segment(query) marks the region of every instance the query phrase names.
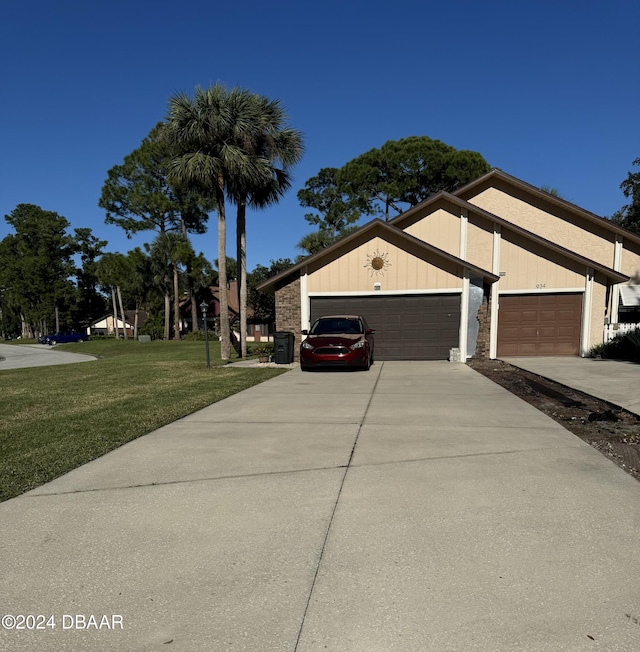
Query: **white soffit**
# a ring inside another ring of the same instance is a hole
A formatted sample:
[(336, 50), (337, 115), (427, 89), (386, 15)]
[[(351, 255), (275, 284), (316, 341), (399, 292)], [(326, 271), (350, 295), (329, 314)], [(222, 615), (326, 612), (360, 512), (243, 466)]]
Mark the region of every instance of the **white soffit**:
[(640, 285), (621, 285), (620, 288), (620, 295), (623, 306), (627, 307), (640, 306)]

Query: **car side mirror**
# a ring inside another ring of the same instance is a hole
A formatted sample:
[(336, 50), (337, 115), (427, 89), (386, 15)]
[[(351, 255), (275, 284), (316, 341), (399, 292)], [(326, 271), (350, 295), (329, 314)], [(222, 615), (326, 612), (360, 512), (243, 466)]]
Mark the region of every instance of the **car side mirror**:
[(303, 335), (308, 335), (308, 330), (304, 329), (306, 330), (302, 330), (301, 333)]
[(375, 334), (375, 329), (373, 329), (369, 328), (368, 330), (367, 328), (366, 334), (373, 334), (371, 335)]

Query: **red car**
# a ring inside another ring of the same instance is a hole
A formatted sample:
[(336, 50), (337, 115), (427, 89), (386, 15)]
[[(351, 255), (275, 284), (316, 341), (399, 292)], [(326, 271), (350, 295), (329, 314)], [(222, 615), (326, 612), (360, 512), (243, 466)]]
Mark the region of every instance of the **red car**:
[(321, 317), (316, 320), (309, 331), (303, 329), (302, 334), (307, 336), (300, 345), (300, 359), (301, 369), (305, 371), (319, 367), (356, 367), (368, 370), (373, 362), (374, 348), (374, 330), (369, 328), (363, 316), (339, 315)]

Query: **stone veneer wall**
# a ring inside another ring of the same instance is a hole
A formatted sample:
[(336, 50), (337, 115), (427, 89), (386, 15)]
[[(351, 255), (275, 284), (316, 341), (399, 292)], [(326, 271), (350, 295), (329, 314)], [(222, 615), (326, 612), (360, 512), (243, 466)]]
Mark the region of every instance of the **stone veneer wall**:
[(275, 293), (276, 315), (276, 331), (288, 331), (293, 332), (295, 336), (294, 351), (294, 361), (299, 361), (299, 348), (301, 341), (301, 312), (300, 279), (299, 275), (295, 275), (284, 280), (276, 285)]
[(475, 354), (473, 357), (477, 358), (488, 359), (490, 354), (490, 296), (489, 291), (486, 287), (482, 304), (478, 311), (477, 318), (479, 322), (479, 330)]

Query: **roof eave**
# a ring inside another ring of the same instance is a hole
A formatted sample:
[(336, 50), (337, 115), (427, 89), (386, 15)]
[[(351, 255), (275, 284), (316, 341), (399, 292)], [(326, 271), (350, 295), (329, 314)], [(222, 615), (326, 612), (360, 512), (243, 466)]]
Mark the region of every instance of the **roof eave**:
[(431, 245), (415, 237), (396, 227), (392, 224), (376, 218), (360, 228), (355, 232), (319, 252), (304, 259), (290, 268), (276, 275), (256, 286), (257, 290), (270, 292), (279, 281), (295, 273), (304, 267), (330, 254), (362, 236), (367, 231), (376, 228), (381, 228), (392, 234), (420, 247), (425, 250), (470, 270), (481, 276), (489, 282), (495, 282), (499, 277), (490, 272), (461, 259)]
[(606, 229), (640, 244), (640, 236), (612, 222), (573, 203), (550, 194), (522, 180), (496, 168), (475, 180), (470, 182), (450, 194), (459, 197), (492, 177), (496, 177), (512, 185), (552, 204), (569, 211), (595, 224), (601, 225)]

